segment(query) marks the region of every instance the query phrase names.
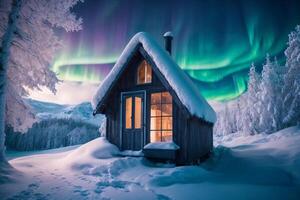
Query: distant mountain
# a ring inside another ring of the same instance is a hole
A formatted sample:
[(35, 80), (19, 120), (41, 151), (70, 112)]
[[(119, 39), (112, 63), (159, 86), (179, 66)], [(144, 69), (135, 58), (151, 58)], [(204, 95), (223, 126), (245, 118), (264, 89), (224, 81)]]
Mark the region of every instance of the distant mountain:
[(43, 102), (31, 99), (27, 99), (28, 104), (31, 106), (36, 115), (40, 120), (53, 119), (66, 119), (71, 118), (75, 120), (78, 120), (100, 126), (100, 125), (104, 118), (102, 115), (93, 116), (93, 110), (91, 104), (88, 102), (84, 102), (80, 104), (76, 105), (64, 105), (46, 102)]
[(26, 133), (14, 132), (13, 127), (6, 127), (6, 146), (11, 149), (22, 151), (49, 149), (63, 147), (72, 145), (83, 144), (100, 136), (99, 128), (104, 121), (104, 115), (97, 115), (95, 118), (92, 114), (92, 107), (90, 103), (86, 102), (76, 105), (63, 105), (39, 101), (30, 99), (26, 99), (27, 103), (31, 106), (39, 121), (34, 123), (32, 127), (28, 129)]

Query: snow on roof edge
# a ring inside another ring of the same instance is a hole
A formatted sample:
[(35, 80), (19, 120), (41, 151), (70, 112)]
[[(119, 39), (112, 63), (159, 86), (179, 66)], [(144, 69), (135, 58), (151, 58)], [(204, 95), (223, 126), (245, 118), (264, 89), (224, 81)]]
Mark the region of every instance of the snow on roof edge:
[(157, 44), (157, 42), (148, 34), (144, 32), (139, 32), (133, 37), (127, 45), (119, 58), (113, 68), (108, 75), (103, 81), (100, 85), (98, 89), (91, 102), (94, 110), (97, 108), (98, 104), (104, 97), (106, 93), (112, 85), (113, 81), (117, 78), (119, 73), (124, 65), (128, 62), (135, 50), (137, 45), (141, 44), (168, 82), (175, 92), (180, 100), (190, 113), (192, 115), (196, 116), (205, 120), (206, 121), (213, 123), (216, 121), (216, 114), (212, 107), (208, 103), (202, 96), (192, 81), (175, 62), (165, 50)]

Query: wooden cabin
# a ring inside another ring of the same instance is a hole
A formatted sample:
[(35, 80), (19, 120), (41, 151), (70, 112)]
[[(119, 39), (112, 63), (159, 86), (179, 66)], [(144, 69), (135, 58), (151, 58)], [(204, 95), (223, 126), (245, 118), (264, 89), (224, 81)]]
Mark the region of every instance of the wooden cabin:
[(109, 141), (117, 146), (122, 150), (130, 150), (137, 151), (142, 150), (145, 157), (160, 160), (171, 160), (180, 165), (190, 164), (198, 162), (206, 158), (211, 152), (213, 148), (213, 126), (216, 119), (216, 115), (214, 111), (204, 98), (200, 95), (199, 90), (188, 76), (174, 61), (171, 56), (171, 49), (172, 35), (169, 31), (164, 35), (165, 39), (165, 49), (158, 45), (156, 41), (146, 33), (142, 32), (135, 35), (130, 41), (124, 50), (111, 71), (103, 81), (93, 99), (92, 103), (94, 110), (94, 114), (104, 114), (106, 117), (106, 136)]

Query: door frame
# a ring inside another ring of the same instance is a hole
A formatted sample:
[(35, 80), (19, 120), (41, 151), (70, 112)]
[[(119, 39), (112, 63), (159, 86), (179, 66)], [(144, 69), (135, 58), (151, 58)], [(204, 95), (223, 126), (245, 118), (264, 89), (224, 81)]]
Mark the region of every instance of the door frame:
[(142, 141), (142, 146), (145, 146), (146, 142), (146, 115), (147, 102), (146, 95), (146, 90), (135, 90), (137, 91), (133, 91), (121, 92), (120, 99), (121, 97), (120, 106), (120, 131), (119, 135), (120, 141), (119, 140), (120, 144), (121, 150), (123, 149), (123, 129), (123, 98), (124, 96), (128, 96), (132, 95), (133, 96), (136, 94), (142, 94), (143, 96), (143, 119), (142, 128), (143, 132)]

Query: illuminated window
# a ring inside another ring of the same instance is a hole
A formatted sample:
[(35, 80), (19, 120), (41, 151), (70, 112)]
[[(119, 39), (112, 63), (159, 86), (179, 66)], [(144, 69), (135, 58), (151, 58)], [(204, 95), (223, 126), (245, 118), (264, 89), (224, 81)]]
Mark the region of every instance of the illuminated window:
[(141, 97), (135, 97), (135, 126), (134, 124), (135, 129), (140, 129), (142, 125), (142, 101)]
[(125, 125), (126, 129), (131, 129), (132, 127), (132, 97), (127, 97), (125, 103), (126, 103), (125, 108), (126, 117), (125, 118)]
[(167, 142), (172, 141), (172, 131), (173, 127), (172, 124), (173, 119), (172, 114), (172, 97), (169, 92), (163, 92), (161, 93), (152, 93), (151, 96), (151, 111), (150, 116), (151, 114), (150, 127), (150, 142)]
[(150, 65), (144, 60), (144, 62), (143, 60), (139, 66), (138, 65), (137, 76), (137, 84), (140, 84), (151, 83), (152, 79), (152, 70)]
[[(125, 100), (125, 127), (126, 129), (130, 129), (135, 128), (133, 129), (138, 129), (142, 128), (142, 99), (143, 98), (135, 96), (137, 97), (127, 97)], [(134, 106), (134, 111), (133, 109)], [(133, 123), (135, 124), (132, 124)]]

